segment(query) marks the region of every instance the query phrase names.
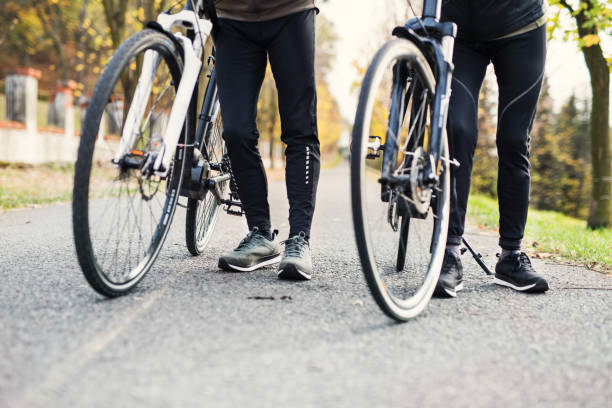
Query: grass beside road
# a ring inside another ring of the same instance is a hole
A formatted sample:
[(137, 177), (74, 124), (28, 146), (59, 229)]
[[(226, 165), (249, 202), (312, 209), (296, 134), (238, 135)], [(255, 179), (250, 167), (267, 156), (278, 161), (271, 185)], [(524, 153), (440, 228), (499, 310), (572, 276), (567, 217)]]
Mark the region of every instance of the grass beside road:
[[(31, 207), (61, 202), (69, 202), (72, 198), (72, 193), (74, 166), (70, 164), (62, 164), (48, 163), (40, 165), (34, 165), (7, 163), (0, 162), (0, 212), (12, 209)], [(276, 169), (266, 169), (269, 181), (279, 181), (284, 180), (285, 173), (284, 166), (281, 161), (277, 160)], [(332, 155), (323, 159), (322, 168), (332, 168), (341, 163), (343, 159), (341, 155)]]
[(0, 212), (10, 209), (29, 207), (60, 202), (67, 202), (71, 200), (73, 179), (73, 165), (65, 164), (60, 165), (54, 164), (33, 165), (0, 163)]
[[(587, 266), (589, 268), (612, 273), (612, 229), (589, 230), (584, 221), (570, 217), (557, 212), (530, 209), (523, 245), (531, 255), (537, 258), (556, 258)], [(480, 195), (472, 195), (469, 200), (468, 209), (468, 216), (480, 225), (489, 228), (498, 229), (499, 214), (497, 201), (488, 197)]]

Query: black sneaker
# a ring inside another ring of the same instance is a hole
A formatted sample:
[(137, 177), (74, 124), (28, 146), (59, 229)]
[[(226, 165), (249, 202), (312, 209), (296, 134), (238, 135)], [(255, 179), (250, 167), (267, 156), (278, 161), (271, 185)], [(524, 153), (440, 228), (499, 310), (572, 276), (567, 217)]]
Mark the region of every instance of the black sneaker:
[(285, 250), (281, 261), (278, 268), (278, 275), (279, 279), (294, 280), (311, 280), (312, 268), (309, 244), (305, 237), (305, 233), (301, 232), (297, 235), (296, 235), (283, 242), (285, 246)]
[(530, 293), (541, 293), (547, 291), (549, 288), (547, 281), (535, 272), (527, 255), (523, 252), (517, 251), (506, 256), (498, 261), (495, 268), (495, 274), (494, 283), (500, 285), (509, 287), (515, 290)]
[(434, 296), (439, 297), (449, 298), (457, 296), (457, 292), (463, 289), (463, 270), (460, 258), (455, 252), (446, 248), (442, 268), (438, 282), (434, 291)]
[(281, 258), (280, 249), (280, 245), (277, 238), (278, 231), (274, 231), (271, 237), (267, 237), (259, 231), (258, 227), (254, 227), (233, 251), (219, 258), (218, 267), (224, 270), (231, 271), (248, 272), (269, 265), (274, 264), (279, 262)]

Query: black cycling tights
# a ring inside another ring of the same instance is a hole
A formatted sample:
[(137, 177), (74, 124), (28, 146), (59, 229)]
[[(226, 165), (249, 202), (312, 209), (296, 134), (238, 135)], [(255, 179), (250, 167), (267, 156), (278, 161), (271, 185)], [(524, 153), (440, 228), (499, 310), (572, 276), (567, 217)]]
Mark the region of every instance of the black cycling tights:
[(477, 126), (478, 96), (488, 64), (493, 63), (499, 89), (498, 121), (496, 139), (499, 160), (497, 186), (500, 215), (500, 246), (505, 249), (520, 249), (527, 217), (530, 189), (529, 154), (529, 135), (533, 122), (544, 73), (546, 50), (545, 26), (511, 38), (482, 42), (468, 42), (457, 39), (453, 60), (455, 65), (448, 121), (448, 132), (452, 155), (461, 165), (453, 170), (456, 196), (451, 199), (451, 212), (448, 241), (452, 245), (459, 245), (464, 231), (464, 224), (469, 191), (473, 157), (477, 141)]
[(267, 181), (261, 158), (257, 147), (259, 135), (256, 124), (257, 102), (269, 58), (278, 91), (282, 141), (286, 144), (286, 182), (289, 205), (290, 237), (302, 232), (309, 236), (314, 209), (319, 172), (320, 158), (316, 111), (316, 89), (314, 69), (315, 27), (315, 10), (311, 9), (274, 20), (259, 22), (243, 22), (220, 18), (219, 31), (215, 36), (216, 54), (216, 66), (225, 140), (250, 230), (256, 226), (261, 230), (270, 230), (270, 211), (267, 196)]

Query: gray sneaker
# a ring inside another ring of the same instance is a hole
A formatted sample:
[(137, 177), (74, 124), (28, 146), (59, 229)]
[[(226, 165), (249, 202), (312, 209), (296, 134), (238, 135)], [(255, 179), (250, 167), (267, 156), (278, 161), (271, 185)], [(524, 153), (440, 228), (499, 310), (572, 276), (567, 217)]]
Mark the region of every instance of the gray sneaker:
[(285, 250), (281, 261), (278, 268), (278, 276), (280, 279), (293, 280), (310, 280), (311, 278), (312, 268), (310, 250), (308, 241), (306, 241), (304, 232), (300, 232), (299, 235), (296, 235), (283, 242), (285, 246)]
[(272, 240), (262, 234), (257, 227), (254, 227), (233, 251), (219, 258), (219, 268), (228, 271), (248, 272), (272, 264), (278, 263), (281, 258), (280, 249), (280, 245), (277, 238), (278, 231), (275, 230), (272, 234)]

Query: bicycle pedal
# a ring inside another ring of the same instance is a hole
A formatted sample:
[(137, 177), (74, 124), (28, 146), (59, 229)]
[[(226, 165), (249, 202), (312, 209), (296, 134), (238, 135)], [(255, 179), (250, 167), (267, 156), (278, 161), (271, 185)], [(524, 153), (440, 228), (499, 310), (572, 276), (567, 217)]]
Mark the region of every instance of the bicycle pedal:
[(227, 208), (227, 209), (224, 210), (226, 211), (228, 215), (239, 216), (241, 216), (245, 213), (242, 210), (238, 211)]
[(373, 150), (373, 153), (367, 153), (366, 158), (369, 159), (374, 159), (380, 157), (380, 152), (385, 150), (384, 149), (384, 144), (381, 144), (382, 140), (380, 137), (376, 136), (369, 136), (368, 146), (367, 146), (369, 150)]

